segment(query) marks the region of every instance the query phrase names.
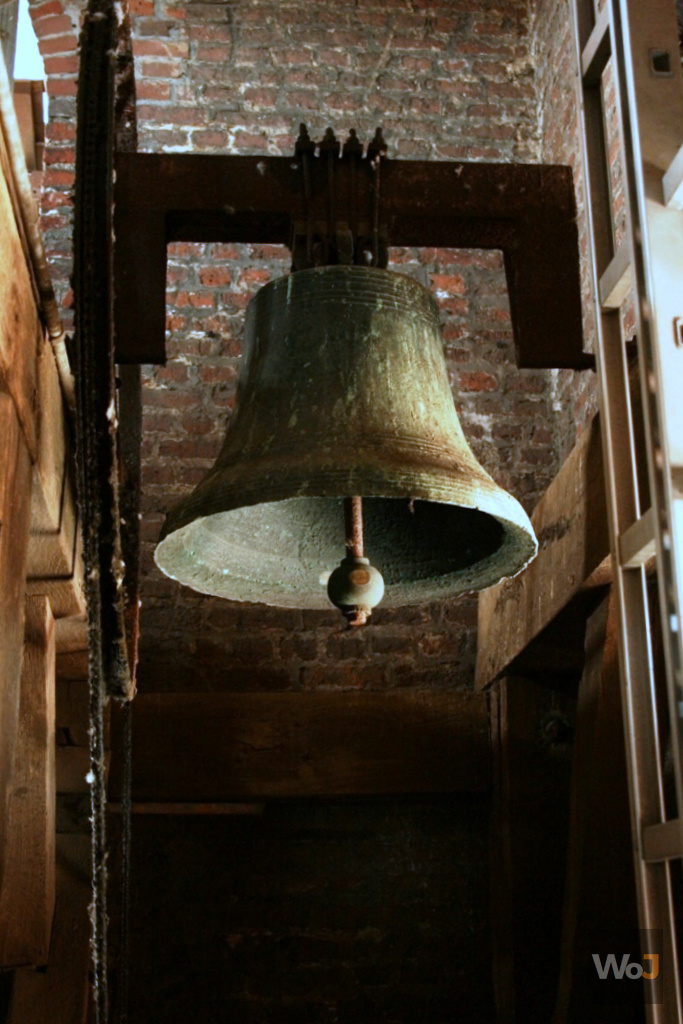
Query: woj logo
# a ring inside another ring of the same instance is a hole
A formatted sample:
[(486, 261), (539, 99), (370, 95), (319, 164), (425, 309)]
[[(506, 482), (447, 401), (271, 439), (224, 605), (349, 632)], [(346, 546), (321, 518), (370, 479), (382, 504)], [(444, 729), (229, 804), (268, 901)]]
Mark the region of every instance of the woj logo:
[(628, 935), (596, 930), (586, 939), (586, 980), (594, 997), (599, 1003), (628, 1005), (657, 1004), (662, 1003), (664, 975), (667, 968), (662, 956), (662, 930), (638, 930)]
[(650, 969), (647, 973), (642, 964), (630, 961), (631, 954), (627, 953), (623, 955), (619, 964), (614, 953), (607, 954), (603, 963), (598, 953), (592, 954), (598, 976), (602, 980), (607, 979), (611, 971), (614, 977), (619, 980), (625, 977), (634, 980), (642, 978), (649, 980), (656, 979), (659, 975), (659, 953), (647, 954), (642, 954), (643, 960), (650, 961)]

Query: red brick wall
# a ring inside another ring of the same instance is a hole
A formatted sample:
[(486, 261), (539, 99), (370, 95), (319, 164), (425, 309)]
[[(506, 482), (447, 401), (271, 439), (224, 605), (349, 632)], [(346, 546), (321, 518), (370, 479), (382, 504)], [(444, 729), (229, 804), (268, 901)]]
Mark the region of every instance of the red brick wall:
[[(573, 169), (579, 217), (584, 305), (584, 326), (585, 348), (592, 350), (595, 338), (595, 323), (591, 305), (591, 279), (588, 261), (588, 230), (584, 213), (586, 197), (575, 87), (576, 55), (569, 0), (539, 0), (535, 7), (534, 32), (534, 47), (537, 81), (542, 161), (550, 163), (569, 164)], [(597, 380), (593, 372), (553, 371), (550, 376), (551, 403), (554, 419), (554, 439), (559, 462), (563, 461), (573, 446), (579, 434), (595, 413), (597, 406)]]
[[(575, 87), (576, 59), (569, 0), (538, 0), (535, 10), (534, 33), (540, 118), (541, 152), (543, 161), (569, 164), (573, 167), (579, 212), (584, 300), (584, 330), (587, 348), (592, 349), (595, 343), (596, 326), (592, 306), (592, 288), (588, 257), (587, 225), (584, 212), (586, 199)], [(578, 436), (597, 410), (597, 382), (595, 374), (560, 371), (551, 375), (552, 402), (555, 419), (554, 437), (561, 461), (566, 456)], [(606, 141), (609, 167), (608, 184), (611, 199), (614, 241), (615, 246), (619, 245), (625, 230), (626, 199), (624, 190), (622, 149), (611, 60), (603, 75), (601, 89), (606, 129)], [(632, 295), (628, 296), (621, 309), (622, 336), (626, 342), (634, 337), (635, 315)]]
[(67, 330), (72, 327), (71, 298), (69, 279), (72, 262), (71, 238), (72, 226), (71, 192), (74, 185), (76, 98), (78, 63), (79, 4), (69, 0), (30, 0), (30, 10), (33, 26), (45, 65), (49, 103), (49, 119), (46, 127), (45, 168), (42, 181), (41, 212), (41, 226), (57, 295), (62, 305), (62, 313)]

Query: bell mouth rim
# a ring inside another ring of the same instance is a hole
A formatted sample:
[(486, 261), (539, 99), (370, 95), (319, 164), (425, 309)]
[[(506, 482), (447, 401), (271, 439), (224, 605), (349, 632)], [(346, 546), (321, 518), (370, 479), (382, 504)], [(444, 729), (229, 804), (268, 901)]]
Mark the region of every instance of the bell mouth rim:
[[(421, 495), (416, 488), (412, 494), (396, 493), (371, 493), (365, 487), (363, 497), (402, 501), (412, 500), (477, 511), (497, 521), (503, 529), (501, 546), (465, 569), (411, 583), (409, 594), (396, 585), (387, 585), (382, 607), (411, 606), (429, 601), (450, 599), (463, 594), (476, 592), (518, 575), (537, 554), (538, 543), (528, 517), (517, 500), (503, 492), (508, 501), (498, 501), (498, 507), (494, 512), (490, 494), (489, 501), (471, 502), (438, 500), (434, 495)], [(287, 502), (294, 497), (327, 499), (341, 501), (346, 495), (340, 492), (293, 494), (291, 490), (277, 498), (273, 492), (249, 503), (243, 494), (241, 501), (186, 520), (173, 527), (168, 517), (154, 552), (155, 563), (167, 576), (202, 593), (227, 599), (273, 607), (326, 609), (331, 607), (324, 590), (311, 601), (295, 594), (241, 597), (234, 589), (232, 594), (226, 592), (224, 579), (217, 584), (206, 563), (197, 562), (194, 555), (187, 563), (187, 572), (182, 569), (188, 549), (194, 549), (193, 539), (207, 519), (234, 511)]]
[(286, 500), (295, 497), (341, 499), (354, 495), (369, 498), (424, 501), (481, 511), (506, 524), (513, 524), (524, 530), (537, 542), (529, 517), (517, 499), (494, 481), (473, 457), (455, 461), (439, 460), (439, 449), (434, 450), (431, 463), (418, 462), (416, 452), (407, 453), (396, 448), (405, 471), (390, 470), (377, 452), (367, 449), (344, 455), (334, 465), (324, 462), (315, 466), (308, 465), (284, 471), (278, 459), (263, 457), (253, 460), (247, 473), (244, 466), (230, 464), (214, 467), (191, 492), (175, 504), (166, 516), (160, 535), (160, 540), (197, 519), (245, 507)]

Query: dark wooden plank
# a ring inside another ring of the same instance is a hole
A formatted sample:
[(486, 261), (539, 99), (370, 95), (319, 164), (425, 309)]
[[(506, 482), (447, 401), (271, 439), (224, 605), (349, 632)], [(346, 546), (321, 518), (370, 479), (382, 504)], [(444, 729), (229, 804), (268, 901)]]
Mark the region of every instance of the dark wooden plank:
[[(289, 219), (304, 212), (301, 177), (295, 161), (291, 157), (167, 154), (117, 153), (115, 202), (123, 207), (138, 207), (164, 211), (226, 211), (230, 216), (250, 208), (256, 213), (272, 216), (283, 212)], [(389, 160), (382, 164), (382, 183), (388, 219), (420, 216), (435, 221), (443, 216), (478, 217), (510, 219), (520, 212), (540, 209), (569, 219), (576, 211), (570, 167), (553, 165), (433, 161)], [(327, 172), (324, 164), (312, 161), (313, 184), (321, 184)], [(320, 200), (324, 211), (325, 193), (320, 187)], [(293, 197), (299, 202), (292, 210)], [(343, 175), (341, 163), (336, 168)]]
[[(133, 799), (137, 802), (222, 802), (290, 797), (487, 790), (490, 778), (490, 751), (485, 697), (466, 693), (397, 692), (360, 694), (340, 693), (141, 694), (133, 704)], [(114, 708), (110, 792), (113, 801), (121, 799), (121, 721)]]
[(116, 212), (116, 243), (114, 251), (114, 326), (117, 363), (165, 362), (166, 285), (167, 238), (164, 214), (152, 208), (135, 204), (127, 205), (117, 199)]
[(491, 690), (491, 718), (494, 770), (491, 862), (493, 974), (497, 1012), (495, 1024), (548, 1024), (554, 1007), (558, 974), (569, 801), (572, 697), (523, 678), (510, 676), (499, 681)]
[[(29, 455), (12, 399), (6, 394), (0, 393), (0, 436), (2, 447), (2, 472), (0, 476), (0, 678), (2, 682), (0, 689), (0, 815), (4, 814), (7, 792), (12, 774), (18, 722), (21, 668), (24, 639), (24, 595), (30, 520), (31, 471)], [(0, 820), (0, 834), (4, 833), (4, 822)]]
[(82, 747), (59, 746), (56, 751), (56, 788), (58, 793), (75, 793), (88, 794), (90, 790), (90, 785), (85, 778), (90, 774), (91, 766), (90, 756), (88, 748)]
[(583, 587), (608, 554), (609, 546), (599, 418), (595, 418), (582, 436), (537, 506), (531, 518), (539, 543), (539, 552), (535, 560), (518, 576), (480, 593), (476, 685), (481, 689), (493, 682)]
[[(130, 808), (133, 815), (153, 815), (200, 816), (204, 815), (215, 816), (249, 816), (262, 814), (264, 810), (264, 804), (248, 803), (133, 803)], [(123, 813), (123, 805), (119, 803), (110, 803), (107, 808), (110, 813), (117, 814)]]
[(26, 603), (26, 640), (24, 648), (18, 731), (13, 773), (6, 806), (2, 882), (0, 889), (0, 965), (5, 968), (26, 965), (41, 965), (47, 962), (55, 896), (55, 661), (54, 622), (48, 598), (29, 598)]
[[(626, 950), (637, 931), (638, 923), (632, 849), (628, 786), (621, 702), (617, 638), (618, 626), (612, 592), (589, 618), (586, 633), (586, 665), (579, 689), (572, 771), (569, 842), (563, 921), (561, 969), (553, 1024), (601, 1024), (605, 1018), (605, 1006), (596, 1005), (596, 978), (592, 956), (611, 937), (610, 949)], [(631, 1006), (621, 1006), (619, 1020), (626, 1024), (641, 1017)]]
[(39, 971), (24, 968), (16, 972), (7, 1024), (85, 1024), (89, 997), (90, 941), (90, 924), (88, 908), (91, 897), (90, 872), (91, 849), (89, 836), (77, 835), (60, 835), (57, 840), (57, 887), (55, 917), (47, 969)]
[[(593, 357), (583, 353), (576, 217), (571, 168), (556, 166), (420, 161), (387, 161), (382, 170), (382, 217), (392, 245), (501, 249), (504, 253), (519, 366), (584, 368), (593, 365)], [(117, 359), (121, 362), (164, 362), (164, 351), (165, 243), (176, 240), (291, 243), (293, 223), (306, 221), (300, 174), (294, 159), (283, 157), (212, 156), (189, 154), (118, 154), (116, 168), (116, 249), (115, 254)], [(312, 160), (312, 219), (324, 222), (326, 213), (323, 161)], [(343, 211), (349, 186), (348, 164), (341, 160), (336, 169), (337, 208)], [(360, 188), (361, 206), (372, 190)], [(361, 163), (361, 179), (370, 172), (366, 161)], [(371, 211), (359, 210), (360, 219), (371, 220)]]

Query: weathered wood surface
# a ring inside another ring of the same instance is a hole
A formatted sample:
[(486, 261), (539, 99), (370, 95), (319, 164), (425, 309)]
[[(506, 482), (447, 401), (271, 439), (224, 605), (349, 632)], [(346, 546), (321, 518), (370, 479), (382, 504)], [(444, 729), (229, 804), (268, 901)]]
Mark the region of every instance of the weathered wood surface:
[(498, 1024), (548, 1024), (555, 1000), (559, 960), (563, 889), (565, 873), (570, 777), (570, 733), (567, 727), (574, 701), (563, 692), (551, 690), (547, 678), (544, 685), (519, 677), (508, 676), (497, 682), (490, 692), (493, 759), (493, 808), (491, 838), (491, 899), (493, 975)]
[(599, 422), (596, 417), (585, 432), (538, 504), (531, 518), (539, 543), (539, 552), (535, 560), (518, 576), (480, 593), (479, 602), (478, 646), (475, 682), (480, 689), (486, 687), (505, 671), (512, 661), (579, 591), (608, 555), (609, 543)]
[[(24, 638), (24, 597), (27, 551), (29, 537), (31, 469), (29, 455), (13, 402), (7, 394), (0, 393), (0, 548), (0, 815), (4, 816), (6, 795), (12, 774), (18, 722), (21, 667)], [(4, 831), (0, 820), (0, 832)]]
[[(487, 790), (490, 778), (490, 750), (485, 697), (470, 693), (395, 692), (383, 694), (335, 693), (177, 694), (141, 694), (133, 704), (133, 799), (137, 802), (222, 802), (290, 797)], [(113, 801), (121, 799), (121, 719), (112, 709), (112, 758), (110, 792)]]
[[(88, 673), (87, 666), (88, 661), (87, 642), (87, 623), (84, 614), (67, 618), (58, 619), (56, 625), (56, 640), (58, 653), (70, 656), (79, 653), (86, 666), (85, 673), (80, 677), (87, 678)], [(58, 664), (58, 676), (59, 674), (59, 662)]]
[(32, 594), (49, 595), (55, 618), (82, 615), (85, 610), (81, 551), (77, 511), (72, 477), (69, 445), (63, 399), (56, 363), (50, 344), (45, 340), (41, 345), (37, 366), (38, 391), (36, 421), (37, 455), (34, 467), (31, 509), (31, 532), (27, 571), (27, 591)]
[(611, 593), (589, 618), (586, 631), (586, 664), (579, 690), (572, 770), (568, 860), (564, 902), (560, 976), (553, 1024), (598, 1023), (605, 1008), (596, 1005), (595, 976), (591, 954), (611, 935), (614, 941), (608, 948), (621, 949), (638, 927), (631, 840), (629, 800), (621, 702), (617, 640), (618, 625)]
[(7, 1024), (86, 1024), (89, 992), (90, 946), (90, 925), (88, 906), (92, 895), (90, 881), (90, 837), (81, 835), (59, 835), (57, 841), (57, 886), (55, 914), (47, 970), (20, 969), (16, 973)]
[(26, 635), (21, 682), (20, 709), (14, 767), (6, 805), (3, 831), (2, 881), (0, 891), (0, 966), (42, 965), (47, 962), (55, 899), (55, 666), (54, 623), (48, 598), (28, 598), (26, 605)]
[(4, 139), (0, 133), (0, 330), (0, 391), (9, 397), (14, 406), (24, 440), (34, 467), (31, 507), (31, 541), (26, 572), (29, 578), (28, 593), (49, 595), (55, 617), (77, 615), (84, 612), (81, 560), (77, 544), (77, 515), (70, 469), (66, 424), (59, 374), (51, 344), (46, 337), (39, 318), (37, 290), (34, 279), (17, 196)]
[(0, 382), (14, 403), (25, 440), (31, 455), (35, 457), (37, 446), (35, 415), (35, 402), (37, 390), (37, 355), (42, 335), (33, 283), (23, 246), (11, 194), (12, 185), (4, 139), (0, 133), (0, 252), (2, 256), (0, 263)]
[[(36, 418), (37, 448), (34, 469), (34, 485), (32, 499), (33, 532), (50, 533), (58, 531), (62, 520), (67, 517), (70, 522), (72, 536), (75, 531), (75, 513), (73, 496), (67, 486), (68, 462), (68, 452), (62, 395), (57, 369), (52, 350), (48, 342), (40, 346), (37, 361), (37, 398)], [(71, 567), (68, 562), (56, 566), (58, 574), (63, 574)], [(69, 503), (64, 507), (65, 498)], [(39, 575), (34, 571), (30, 575)]]

